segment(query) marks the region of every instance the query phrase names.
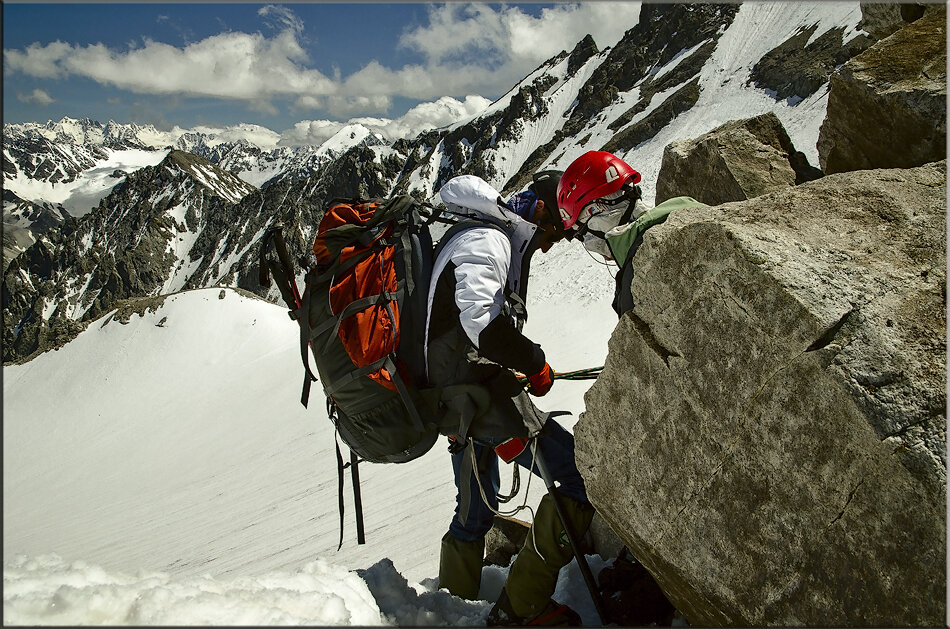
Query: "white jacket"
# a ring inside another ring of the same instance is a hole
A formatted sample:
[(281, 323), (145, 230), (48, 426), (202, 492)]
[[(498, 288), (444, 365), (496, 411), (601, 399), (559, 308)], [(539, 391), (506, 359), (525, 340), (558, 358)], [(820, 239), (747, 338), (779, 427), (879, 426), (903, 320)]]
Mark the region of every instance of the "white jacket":
[[(475, 226), (452, 236), (444, 244), (440, 244), (440, 251), (434, 262), (429, 291), (426, 328), (426, 356), (428, 364), (429, 340), (436, 286), (440, 278), (450, 265), (454, 267), (455, 287), (455, 304), (459, 312), (459, 323), (475, 349), (482, 350), (483, 332), (501, 314), (510, 293), (525, 298), (528, 259), (533, 252), (530, 244), (537, 231), (537, 226), (525, 220), (504, 206), (499, 193), (485, 181), (474, 175), (462, 175), (452, 179), (443, 186), (439, 194), (448, 211), (461, 216), (468, 216), (491, 224)], [(505, 361), (493, 356), (491, 360), (496, 360), (504, 365)], [(515, 321), (519, 333), (522, 322)]]

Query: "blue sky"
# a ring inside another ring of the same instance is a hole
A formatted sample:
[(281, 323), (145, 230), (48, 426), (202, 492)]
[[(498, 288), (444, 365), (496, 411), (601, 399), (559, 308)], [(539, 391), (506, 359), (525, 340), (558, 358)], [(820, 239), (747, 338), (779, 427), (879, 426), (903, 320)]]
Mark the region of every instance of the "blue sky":
[(450, 116), (477, 112), (558, 51), (569, 50), (589, 32), (601, 48), (614, 44), (638, 20), (639, 2), (493, 4), (487, 3), (294, 3), (59, 3), (7, 2), (3, 3), (4, 123), (40, 122), (65, 116), (153, 124), (160, 128), (233, 125), (242, 122), (258, 124), (280, 133), (297, 128), (299, 133), (363, 116), (390, 119)]

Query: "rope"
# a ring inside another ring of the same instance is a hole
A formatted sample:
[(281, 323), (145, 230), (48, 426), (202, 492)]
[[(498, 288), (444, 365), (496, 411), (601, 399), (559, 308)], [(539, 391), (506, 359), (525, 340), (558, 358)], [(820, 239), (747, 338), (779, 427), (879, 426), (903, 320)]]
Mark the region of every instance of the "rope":
[(584, 250), (593, 261), (597, 264), (606, 267), (612, 267), (617, 266), (615, 262), (611, 262), (606, 260), (599, 260), (594, 257), (593, 253), (584, 246)]
[[(502, 517), (511, 517), (523, 510), (527, 509), (531, 514), (532, 520), (532, 524), (529, 528), (531, 535), (531, 542), (535, 551), (546, 564), (548, 562), (540, 551), (537, 545), (535, 537), (535, 528), (533, 524), (535, 519), (535, 511), (527, 505), (528, 495), (533, 474), (529, 474), (528, 482), (525, 489), (525, 495), (524, 502), (519, 506), (508, 512), (502, 512), (492, 507), (486, 496), (477, 467), (474, 450), (474, 442), (470, 442), (469, 452), (472, 459), (473, 469), (480, 495), (485, 505), (495, 514)], [(534, 469), (535, 465), (537, 450), (537, 439), (532, 437), (531, 442), (532, 461), (529, 470)]]
[(513, 468), (512, 481), (512, 488), (510, 494), (497, 494), (496, 498), (501, 505), (511, 501), (520, 490), (520, 472), (519, 474), (520, 467), (516, 464)]

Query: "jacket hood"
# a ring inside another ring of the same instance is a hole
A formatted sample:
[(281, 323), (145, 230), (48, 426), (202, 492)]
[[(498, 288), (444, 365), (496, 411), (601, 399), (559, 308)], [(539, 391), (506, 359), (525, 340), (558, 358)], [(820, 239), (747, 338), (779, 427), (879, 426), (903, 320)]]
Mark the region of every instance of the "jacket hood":
[(465, 216), (470, 216), (474, 214), (478, 217), (501, 221), (510, 227), (522, 223), (528, 223), (508, 206), (502, 199), (500, 194), (489, 184), (478, 176), (472, 175), (460, 175), (451, 179), (440, 189), (439, 196), (449, 212)]

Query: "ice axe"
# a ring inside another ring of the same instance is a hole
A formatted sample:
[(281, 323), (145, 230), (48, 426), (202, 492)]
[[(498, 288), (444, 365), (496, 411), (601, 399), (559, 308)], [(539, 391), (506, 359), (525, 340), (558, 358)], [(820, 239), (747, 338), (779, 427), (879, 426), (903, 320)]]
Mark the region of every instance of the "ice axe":
[[(599, 618), (602, 625), (606, 623), (606, 616), (600, 594), (588, 563), (578, 544), (577, 537), (571, 527), (560, 498), (555, 486), (555, 482), (546, 464), (545, 458), (539, 448), (535, 447), (533, 454), (535, 463), (555, 506), (557, 514), (563, 525), (573, 554), (589, 591)], [(506, 462), (510, 462), (524, 451), (530, 440), (526, 439), (512, 438), (495, 447), (496, 453)]]
[[(554, 372), (553, 380), (589, 380), (596, 379), (603, 370), (603, 366), (596, 367), (565, 372)], [(526, 375), (516, 372), (516, 376), (521, 384), (527, 384), (528, 378)]]

